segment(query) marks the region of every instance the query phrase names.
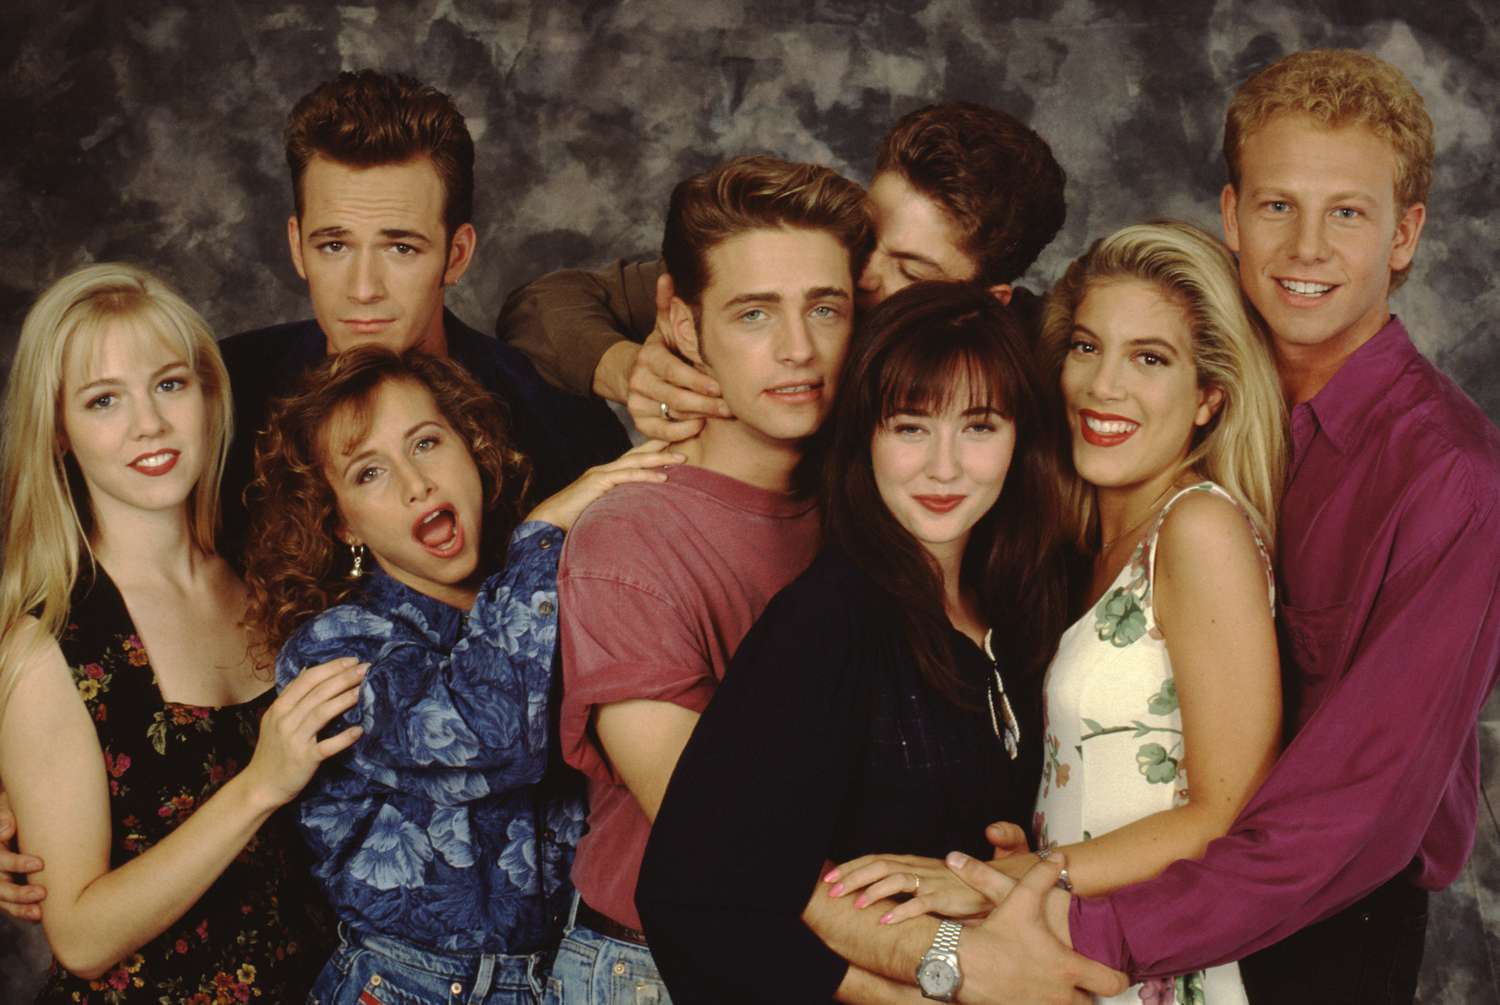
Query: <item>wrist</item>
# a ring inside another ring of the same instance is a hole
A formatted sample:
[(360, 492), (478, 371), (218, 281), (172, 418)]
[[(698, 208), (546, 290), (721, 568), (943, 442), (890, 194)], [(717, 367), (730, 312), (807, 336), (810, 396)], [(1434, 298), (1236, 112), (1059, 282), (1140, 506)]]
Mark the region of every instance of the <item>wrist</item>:
[(620, 340), (611, 345), (601, 356), (596, 366), (592, 381), (592, 391), (596, 396), (622, 404), (627, 402), (629, 390), (629, 377), (641, 348), (638, 344), (625, 340)]
[(232, 805), (243, 807), (259, 820), (268, 817), (291, 800), (278, 787), (262, 781), (253, 759), (240, 773), (228, 779), (219, 790)]

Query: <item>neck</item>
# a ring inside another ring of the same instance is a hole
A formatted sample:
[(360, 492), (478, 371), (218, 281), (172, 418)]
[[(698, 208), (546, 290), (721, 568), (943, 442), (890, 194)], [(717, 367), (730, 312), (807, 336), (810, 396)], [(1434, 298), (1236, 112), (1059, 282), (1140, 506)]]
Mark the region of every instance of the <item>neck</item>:
[(709, 417), (698, 435), (673, 446), (688, 458), (688, 463), (723, 474), (759, 488), (775, 492), (791, 492), (792, 476), (803, 455), (803, 441), (776, 440), (764, 436), (738, 421)]
[(168, 510), (150, 512), (106, 505), (94, 507), (95, 527), (90, 542), (94, 554), (116, 580), (154, 580), (187, 583), (195, 578), (207, 556), (193, 542), (188, 520), (186, 505)]
[(1352, 328), (1343, 335), (1312, 345), (1291, 342), (1278, 337), (1273, 338), (1274, 356), (1287, 406), (1292, 408), (1314, 398), (1329, 382), (1351, 355), (1376, 335), (1390, 320), (1389, 310), (1383, 307), (1375, 316), (1375, 320), (1359, 329)]
[(1100, 528), (1101, 553), (1143, 528), (1185, 473), (1175, 465), (1148, 481), (1127, 487), (1096, 486), (1095, 493)]

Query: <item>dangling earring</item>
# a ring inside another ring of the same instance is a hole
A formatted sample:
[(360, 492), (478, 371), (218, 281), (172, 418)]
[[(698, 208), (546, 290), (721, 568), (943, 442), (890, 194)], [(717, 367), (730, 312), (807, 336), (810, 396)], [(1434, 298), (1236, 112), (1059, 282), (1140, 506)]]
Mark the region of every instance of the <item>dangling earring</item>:
[(349, 547), (352, 558), (352, 567), (346, 578), (352, 580), (358, 580), (364, 575), (363, 560), (366, 550), (364, 544), (350, 544)]

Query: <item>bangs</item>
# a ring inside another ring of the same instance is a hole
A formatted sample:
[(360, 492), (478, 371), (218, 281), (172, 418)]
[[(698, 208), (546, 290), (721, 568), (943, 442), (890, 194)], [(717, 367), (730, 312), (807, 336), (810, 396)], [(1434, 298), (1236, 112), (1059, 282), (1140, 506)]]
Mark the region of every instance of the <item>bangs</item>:
[(881, 423), (900, 413), (942, 414), (951, 411), (989, 410), (1004, 418), (1011, 419), (1014, 375), (1004, 359), (995, 352), (994, 340), (978, 338), (972, 329), (960, 326), (937, 333), (915, 332), (893, 344), (881, 368), (876, 405)]
[(381, 388), (392, 381), (389, 375), (381, 374), (376, 380), (359, 382), (345, 388), (345, 393), (329, 403), (324, 420), (317, 425), (318, 452), (326, 465), (332, 463), (335, 458), (352, 456), (359, 444), (367, 438), (372, 428), (375, 399)]
[(71, 382), (76, 386), (86, 385), (100, 376), (106, 336), (124, 337), (137, 345), (151, 340), (168, 352), (178, 354), (190, 369), (197, 370), (196, 346), (190, 333), (184, 332), (169, 313), (163, 311), (149, 298), (133, 291), (109, 291), (90, 298), (75, 306), (69, 313), (64, 337), (58, 340), (62, 386)]

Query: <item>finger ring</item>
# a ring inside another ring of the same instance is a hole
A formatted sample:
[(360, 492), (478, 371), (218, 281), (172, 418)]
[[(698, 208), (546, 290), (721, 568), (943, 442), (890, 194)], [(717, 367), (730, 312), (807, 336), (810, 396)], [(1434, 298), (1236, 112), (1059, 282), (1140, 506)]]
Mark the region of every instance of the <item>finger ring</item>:
[(672, 417), (669, 406), (664, 400), (659, 403), (659, 409), (662, 420), (672, 421)]
[(916, 874), (911, 874), (914, 884), (911, 893), (913, 896), (917, 895), (920, 888), (920, 877)]

